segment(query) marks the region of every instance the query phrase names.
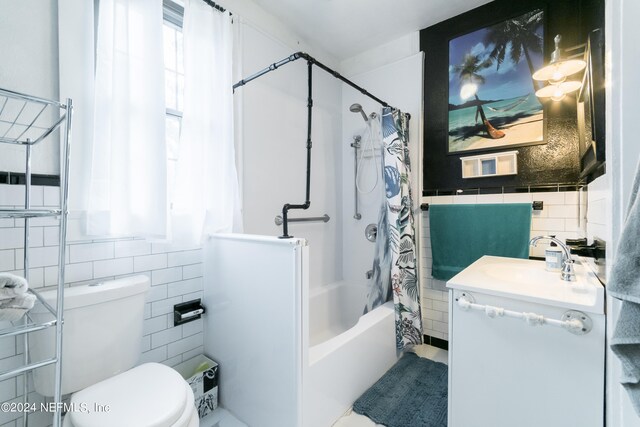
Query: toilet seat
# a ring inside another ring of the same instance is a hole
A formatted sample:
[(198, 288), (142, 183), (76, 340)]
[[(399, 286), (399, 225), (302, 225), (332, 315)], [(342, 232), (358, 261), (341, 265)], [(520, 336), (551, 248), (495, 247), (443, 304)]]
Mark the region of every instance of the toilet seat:
[[(188, 414), (189, 418), (186, 427), (199, 427), (200, 425), (199, 420), (199, 416), (195, 406), (192, 408), (185, 408), (185, 414)], [(73, 424), (71, 420), (71, 416), (65, 416), (63, 419), (62, 427), (78, 427)], [(133, 424), (126, 423), (121, 426), (129, 426), (133, 427)], [(178, 423), (177, 423), (170, 427), (178, 427)]]
[[(197, 427), (199, 423), (198, 415), (194, 405), (194, 397), (190, 386), (175, 370), (157, 363), (146, 363), (75, 393), (71, 398), (72, 407), (87, 409), (68, 413), (64, 423), (64, 427), (127, 427)], [(109, 410), (95, 411), (98, 406), (109, 405)]]

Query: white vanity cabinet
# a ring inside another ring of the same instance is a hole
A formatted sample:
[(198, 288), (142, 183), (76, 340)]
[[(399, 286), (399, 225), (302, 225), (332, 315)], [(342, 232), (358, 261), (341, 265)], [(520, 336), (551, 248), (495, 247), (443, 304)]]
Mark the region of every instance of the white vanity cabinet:
[(544, 271), (544, 262), (485, 256), (446, 283), (449, 291), (449, 427), (602, 427), (604, 418), (605, 335), (604, 289), (595, 276), (583, 266), (576, 265), (577, 282), (562, 282), (559, 273)]

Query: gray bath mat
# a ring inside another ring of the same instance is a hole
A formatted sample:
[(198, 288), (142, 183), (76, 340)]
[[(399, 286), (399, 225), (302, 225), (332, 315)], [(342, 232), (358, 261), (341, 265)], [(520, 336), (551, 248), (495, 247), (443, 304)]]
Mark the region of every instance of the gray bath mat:
[(354, 403), (353, 408), (355, 412), (368, 417), (375, 422), (390, 427), (447, 427), (448, 365), (421, 358), (413, 353), (406, 353), (390, 370)]

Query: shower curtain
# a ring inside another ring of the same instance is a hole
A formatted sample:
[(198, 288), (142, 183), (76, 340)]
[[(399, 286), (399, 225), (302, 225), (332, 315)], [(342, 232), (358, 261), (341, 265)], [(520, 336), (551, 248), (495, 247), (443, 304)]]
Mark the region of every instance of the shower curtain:
[(411, 194), (408, 119), (407, 115), (397, 110), (385, 107), (382, 113), (382, 123), (383, 145), (382, 162), (385, 187), (385, 192), (379, 218), (374, 265), (374, 274), (365, 312), (393, 298), (395, 310), (396, 336), (396, 345), (399, 350), (409, 346), (423, 343), (423, 339), (419, 284), (416, 257), (415, 226), (412, 207), (413, 203)]

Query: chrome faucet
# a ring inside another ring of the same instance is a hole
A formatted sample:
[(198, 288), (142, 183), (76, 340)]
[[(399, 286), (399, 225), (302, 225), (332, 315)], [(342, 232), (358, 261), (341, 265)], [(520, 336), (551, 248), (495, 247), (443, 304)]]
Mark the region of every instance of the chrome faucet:
[(530, 245), (536, 247), (539, 240), (549, 240), (555, 243), (563, 250), (564, 254), (564, 260), (563, 267), (561, 272), (561, 276), (562, 280), (567, 281), (575, 281), (576, 277), (574, 269), (574, 262), (571, 257), (571, 254), (569, 249), (563, 242), (556, 238), (551, 236), (538, 236), (530, 239)]

